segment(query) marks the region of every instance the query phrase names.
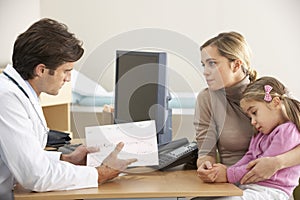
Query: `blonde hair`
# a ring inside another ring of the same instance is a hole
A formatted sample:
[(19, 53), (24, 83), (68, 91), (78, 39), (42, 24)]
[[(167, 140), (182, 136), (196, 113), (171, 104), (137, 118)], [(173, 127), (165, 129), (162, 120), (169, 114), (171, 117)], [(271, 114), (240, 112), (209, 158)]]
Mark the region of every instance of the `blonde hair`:
[(251, 67), (250, 60), (251, 54), (251, 50), (249, 46), (244, 37), (240, 34), (236, 32), (225, 32), (221, 33), (217, 36), (206, 41), (200, 48), (201, 52), (203, 50), (202, 49), (208, 46), (213, 46), (217, 47), (218, 51), (219, 51), (220, 55), (226, 57), (229, 61), (233, 61), (238, 59), (242, 61), (242, 66), (245, 74), (250, 76), (249, 77), (250, 82), (253, 82), (257, 77), (257, 71), (252, 68)]
[(262, 77), (251, 83), (247, 86), (242, 95), (241, 102), (242, 100), (247, 101), (251, 100), (263, 102), (266, 94), (265, 87), (267, 85), (271, 86), (272, 88), (270, 92), (269, 93), (271, 97), (271, 98), (278, 97), (282, 100), (284, 107), (283, 111), (289, 121), (291, 121), (296, 125), (298, 130), (300, 131), (300, 102), (292, 97), (288, 90), (281, 82), (276, 79), (272, 77), (269, 77), (265, 76), (267, 77)]

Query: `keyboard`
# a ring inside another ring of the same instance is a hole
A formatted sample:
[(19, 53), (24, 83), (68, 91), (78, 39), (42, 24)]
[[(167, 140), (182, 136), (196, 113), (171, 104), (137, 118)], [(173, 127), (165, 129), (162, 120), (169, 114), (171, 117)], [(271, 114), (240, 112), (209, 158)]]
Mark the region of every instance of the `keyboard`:
[(196, 142), (191, 142), (175, 149), (167, 153), (160, 153), (159, 156), (159, 165), (154, 167), (157, 169), (162, 170), (177, 166), (188, 162), (193, 159), (194, 159), (198, 150)]

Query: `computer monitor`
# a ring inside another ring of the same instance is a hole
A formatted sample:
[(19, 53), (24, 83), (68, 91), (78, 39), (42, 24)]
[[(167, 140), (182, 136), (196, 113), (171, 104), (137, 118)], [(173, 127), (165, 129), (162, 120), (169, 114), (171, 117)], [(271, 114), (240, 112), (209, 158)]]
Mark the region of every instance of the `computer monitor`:
[(116, 65), (115, 88), (115, 97), (114, 106), (115, 104), (114, 119), (115, 123), (121, 123), (141, 121), (150, 119), (155, 120), (158, 144), (166, 144), (172, 140), (172, 114), (171, 109), (168, 108), (169, 94), (167, 84), (167, 77), (166, 56), (166, 52), (152, 52), (130, 51), (122, 51), (118, 50), (116, 53)]

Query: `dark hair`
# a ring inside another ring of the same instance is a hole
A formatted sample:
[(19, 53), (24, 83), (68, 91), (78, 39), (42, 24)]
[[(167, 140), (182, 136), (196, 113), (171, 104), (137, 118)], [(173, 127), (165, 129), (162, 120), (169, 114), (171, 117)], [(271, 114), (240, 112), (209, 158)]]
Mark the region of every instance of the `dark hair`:
[(283, 111), (288, 119), (289, 120), (293, 122), (297, 127), (300, 132), (300, 102), (291, 96), (291, 95), (286, 87), (278, 80), (272, 77), (268, 77), (266, 76), (258, 79), (252, 83), (249, 84), (244, 91), (241, 100), (247, 101), (251, 100), (263, 102), (265, 101), (264, 98), (266, 94), (264, 86), (268, 85), (272, 87), (272, 88), (269, 94), (270, 94), (272, 98), (277, 97), (279, 97), (282, 101), (284, 106), (284, 110)]
[(82, 42), (77, 39), (73, 33), (68, 32), (68, 27), (64, 24), (58, 22), (52, 19), (47, 18), (43, 18), (32, 25), (23, 33), (19, 35), (17, 39), (14, 44), (13, 54), (12, 58), (13, 66), (20, 75), (26, 80), (31, 79), (35, 76), (34, 71), (35, 67), (39, 64), (44, 64), (48, 69), (55, 70), (59, 66), (67, 62), (74, 62), (80, 59), (84, 51), (82, 47)]
[(220, 55), (226, 57), (229, 61), (233, 61), (237, 59), (241, 60), (243, 64), (242, 64), (245, 74), (249, 75), (249, 79), (251, 83), (252, 82), (257, 78), (257, 74), (256, 70), (252, 68), (250, 62), (251, 50), (245, 38), (239, 33), (235, 32), (231, 31), (233, 32), (224, 32), (210, 39), (203, 44), (200, 48), (201, 52), (203, 50), (202, 49), (208, 46), (213, 46), (217, 47), (218, 51), (219, 51)]

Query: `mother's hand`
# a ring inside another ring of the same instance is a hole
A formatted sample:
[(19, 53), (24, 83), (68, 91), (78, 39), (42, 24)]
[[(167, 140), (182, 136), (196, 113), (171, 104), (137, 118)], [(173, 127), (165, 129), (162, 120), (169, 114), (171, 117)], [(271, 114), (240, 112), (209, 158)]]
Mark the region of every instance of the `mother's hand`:
[(276, 157), (261, 157), (263, 158), (259, 158), (250, 162), (249, 163), (247, 167), (250, 171), (246, 174), (244, 176), (241, 180), (240, 183), (243, 184), (253, 183), (261, 181), (268, 179), (276, 173), (280, 168), (280, 164), (277, 160)]
[(198, 173), (199, 178), (205, 182), (214, 182), (216, 179), (218, 174), (218, 170), (215, 170), (217, 169), (212, 167), (212, 163), (209, 161), (204, 161), (199, 167), (197, 170), (197, 175)]

